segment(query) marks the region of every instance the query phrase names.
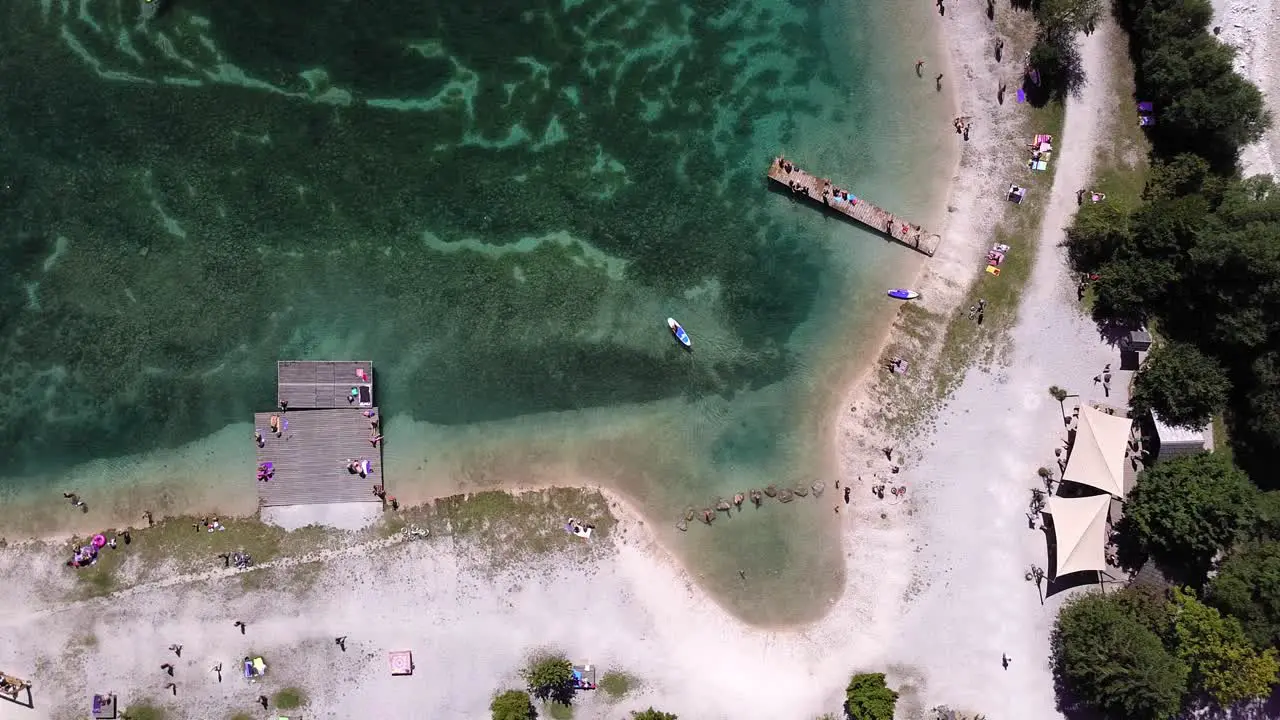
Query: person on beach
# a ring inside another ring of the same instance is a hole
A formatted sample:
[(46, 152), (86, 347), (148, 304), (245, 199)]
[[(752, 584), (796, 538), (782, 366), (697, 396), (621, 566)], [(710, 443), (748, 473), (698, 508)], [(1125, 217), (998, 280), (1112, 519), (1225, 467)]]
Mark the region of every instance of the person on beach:
[(922, 59), (917, 59), (915, 66), (915, 71), (918, 77), (922, 77), (922, 69), (926, 62)]
[(224, 567), (229, 568), (230, 559), (231, 555), (230, 553), (222, 553), (217, 556), (224, 560)]
[(335, 643), (344, 653), (346, 648), (345, 647), (347, 636), (338, 636), (340, 637), (335, 638)]
[(168, 649), (173, 652), (174, 652), (177, 657), (181, 657), (182, 645), (178, 644), (171, 644)]
[(171, 689), (174, 696), (176, 696), (177, 692), (176, 682), (170, 682), (165, 685), (165, 689)]
[(166, 672), (169, 676), (173, 676), (174, 672), (174, 666), (170, 663), (164, 663), (160, 665), (162, 671)]
[(264, 695), (260, 695), (258, 698), (258, 702), (262, 705), (263, 709), (268, 709), (268, 698)]
[(151, 510), (147, 510), (143, 512), (143, 517), (147, 522), (149, 528), (153, 526), (153, 516)]
[(240, 630), (242, 635), (244, 635), (246, 631), (246, 623), (238, 620), (233, 623), (233, 627), (238, 627)]
[(221, 683), (222, 681), (222, 663), (218, 662), (210, 669), (217, 674), (218, 682)]
[(1011, 663), (1011, 659), (1006, 654), (1002, 653), (1002, 665), (1005, 670), (1007, 670), (1010, 663)]
[(944, 76), (941, 72), (935, 78), (936, 91), (940, 92), (942, 88), (942, 80)]

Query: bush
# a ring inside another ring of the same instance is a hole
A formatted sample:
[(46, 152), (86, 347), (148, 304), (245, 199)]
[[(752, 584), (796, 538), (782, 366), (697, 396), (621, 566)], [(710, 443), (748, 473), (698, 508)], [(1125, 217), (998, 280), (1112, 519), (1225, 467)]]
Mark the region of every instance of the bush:
[(642, 711), (633, 711), (632, 716), (632, 720), (678, 720), (677, 715), (656, 710), (652, 706), (646, 710)]
[(529, 665), (522, 673), (526, 681), (529, 692), (538, 699), (545, 701), (549, 700), (566, 704), (570, 704), (576, 692), (573, 677), (572, 663), (568, 659), (558, 655), (541, 655), (532, 659)]
[(866, 673), (853, 675), (846, 691), (845, 711), (851, 720), (893, 720), (898, 693), (887, 687), (884, 673)]
[(300, 689), (292, 687), (287, 687), (275, 693), (272, 698), (272, 702), (277, 708), (286, 710), (299, 708), (306, 703), (306, 694)]
[(626, 695), (632, 689), (636, 682), (635, 678), (625, 672), (611, 671), (603, 674), (598, 685), (599, 689), (612, 699), (619, 699)]
[(537, 714), (528, 693), (518, 690), (508, 690), (494, 697), (490, 706), (492, 720), (532, 720), (536, 718)]
[(1227, 403), (1230, 384), (1225, 371), (1218, 362), (1199, 351), (1194, 345), (1178, 342), (1169, 342), (1156, 346), (1137, 374), (1132, 399), (1133, 408), (1140, 413), (1154, 410), (1166, 424), (1201, 430), (1209, 424), (1213, 415)]
[(1165, 569), (1174, 571), (1190, 582), (1201, 582), (1215, 556), (1249, 534), (1257, 520), (1255, 501), (1258, 493), (1245, 476), (1220, 454), (1204, 453), (1161, 463), (1142, 473), (1126, 505), (1125, 515), (1120, 524), (1122, 547), (1152, 553)]
[(1111, 718), (1130, 720), (1167, 720), (1178, 712), (1188, 685), (1189, 670), (1185, 663), (1166, 649), (1159, 636), (1132, 615), (1122, 602), (1100, 593), (1092, 592), (1069, 599), (1058, 615), (1051, 641), (1051, 650), (1054, 672), (1061, 691), (1060, 703), (1067, 712), (1090, 710)]

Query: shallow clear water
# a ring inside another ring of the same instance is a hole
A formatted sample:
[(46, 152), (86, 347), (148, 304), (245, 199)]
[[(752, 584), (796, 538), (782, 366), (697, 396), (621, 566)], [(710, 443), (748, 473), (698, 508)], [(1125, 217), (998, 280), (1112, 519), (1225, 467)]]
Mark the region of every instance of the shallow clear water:
[[(906, 252), (767, 189), (762, 174), (778, 151), (899, 212), (924, 214), (937, 180), (922, 172), (922, 159), (939, 148), (920, 131), (944, 112), (924, 108), (934, 95), (910, 74), (910, 59), (929, 38), (908, 16), (853, 0), (482, 1), (380, 4), (175, 0), (160, 18), (140, 22), (137, 0), (7, 3), (0, 26), (0, 62), (8, 78), (0, 131), (0, 374), (5, 387), (0, 429), (9, 499), (67, 482), (111, 484), (114, 510), (131, 514), (130, 484), (161, 477), (170, 497), (185, 483), (253, 496), (248, 419), (273, 403), (276, 359), (372, 358), (387, 426), (386, 478), (406, 498), (507, 484), (591, 481), (619, 488), (647, 511), (685, 562), (737, 613), (757, 623), (813, 618), (838, 589), (844, 570), (826, 504), (804, 500), (680, 535), (670, 527), (681, 510), (748, 487), (832, 481), (820, 436), (849, 362), (884, 301), (882, 288), (910, 278)], [(676, 348), (664, 325), (667, 316), (679, 318), (694, 338), (694, 354)], [(734, 583), (746, 567), (754, 580), (748, 589)]]

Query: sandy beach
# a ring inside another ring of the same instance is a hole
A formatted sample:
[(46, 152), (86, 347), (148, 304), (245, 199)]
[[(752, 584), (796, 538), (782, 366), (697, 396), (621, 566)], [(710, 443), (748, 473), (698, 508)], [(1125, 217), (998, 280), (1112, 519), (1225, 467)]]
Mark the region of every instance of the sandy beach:
[[(126, 702), (150, 700), (180, 718), (260, 717), (253, 700), (289, 686), (306, 690), (305, 718), (482, 718), (495, 691), (522, 685), (517, 673), (531, 653), (543, 648), (638, 678), (637, 688), (613, 701), (599, 691), (580, 694), (574, 718), (617, 718), (652, 705), (685, 718), (810, 719), (840, 710), (845, 684), (853, 671), (885, 671), (902, 694), (899, 717), (920, 718), (939, 704), (992, 719), (1056, 718), (1048, 662), (1048, 634), (1061, 594), (1043, 602), (1023, 576), (1030, 564), (1045, 565), (1045, 540), (1024, 517), (1038, 466), (1050, 465), (1064, 435), (1059, 405), (1046, 392), (1053, 384), (1089, 399), (1122, 404), (1128, 373), (1120, 372), (1109, 399), (1090, 379), (1119, 357), (1078, 309), (1060, 241), (1076, 207), (1075, 190), (1087, 184), (1097, 136), (1106, 118), (1107, 43), (1121, 40), (1109, 21), (1081, 43), (1089, 84), (1067, 105), (1065, 130), (1055, 143), (1054, 180), (1038, 245), (1038, 256), (1003, 363), (969, 372), (935, 422), (936, 431), (907, 440), (880, 432), (874, 400), (887, 394), (885, 383), (927, 382), (931, 347), (923, 345), (906, 379), (873, 369), (851, 380), (829, 447), (852, 501), (840, 511), (847, 588), (822, 621), (795, 629), (745, 627), (717, 605), (679, 565), (623, 497), (604, 494), (618, 522), (596, 541), (496, 565), (482, 541), (441, 532), (420, 541), (356, 530), (370, 522), (362, 508), (292, 509), (269, 518), (289, 528), (317, 521), (352, 530), (317, 542), (313, 551), (238, 572), (206, 557), (198, 569), (176, 564), (110, 596), (84, 600), (57, 544), (30, 544), (0, 549), (1, 669), (34, 681), (35, 709), (0, 703), (0, 719), (83, 716), (90, 693), (111, 690)], [(928, 311), (949, 318), (973, 281), (997, 219), (1008, 209), (1003, 192), (1021, 171), (1023, 142), (1015, 103), (996, 104), (993, 89), (1017, 67), (991, 57), (994, 29), (978, 4), (956, 4), (939, 22), (945, 38), (944, 71), (959, 107), (976, 127), (948, 191), (943, 250), (925, 266), (918, 283)], [(248, 684), (236, 671), (242, 656), (261, 653), (272, 668), (262, 684)], [(393, 677), (387, 669), (388, 651), (412, 650), (416, 668), (410, 677)], [(877, 472), (908, 488), (906, 499), (870, 494)], [(902, 470), (890, 475), (887, 445)], [(177, 666), (171, 679), (159, 667), (166, 661)], [(173, 643), (184, 645), (181, 658), (166, 650)], [(224, 669), (221, 682), (210, 669), (219, 662)]]

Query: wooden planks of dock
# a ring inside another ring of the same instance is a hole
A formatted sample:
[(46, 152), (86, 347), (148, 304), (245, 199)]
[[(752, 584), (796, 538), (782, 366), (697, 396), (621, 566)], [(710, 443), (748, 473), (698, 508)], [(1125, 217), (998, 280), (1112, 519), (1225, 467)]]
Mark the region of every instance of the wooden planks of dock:
[[(369, 407), (373, 406), (372, 365), (371, 361), (278, 361), (278, 403), (287, 403), (288, 409), (295, 410), (324, 408)], [(351, 392), (354, 387), (358, 395), (352, 400)]]
[(871, 230), (888, 237), (928, 256), (932, 257), (941, 243), (941, 236), (924, 230), (920, 226), (880, 208), (835, 185), (829, 180), (812, 175), (779, 156), (774, 159), (767, 174), (769, 178), (787, 188), (795, 195), (806, 197), (858, 222)]
[[(372, 493), (372, 485), (383, 484), (381, 445), (374, 447), (370, 441), (371, 432), (370, 421), (360, 410), (345, 408), (263, 413), (254, 414), (255, 426), (263, 435), (265, 444), (257, 449), (257, 464), (272, 462), (274, 473), (270, 480), (257, 482), (260, 505), (264, 507), (349, 502), (381, 502)], [(347, 471), (348, 459), (369, 459), (374, 471), (365, 478)], [(278, 436), (270, 430), (270, 417), (277, 414), (287, 425)]]

